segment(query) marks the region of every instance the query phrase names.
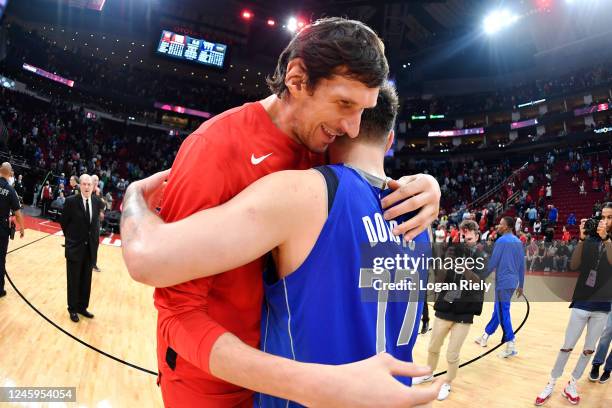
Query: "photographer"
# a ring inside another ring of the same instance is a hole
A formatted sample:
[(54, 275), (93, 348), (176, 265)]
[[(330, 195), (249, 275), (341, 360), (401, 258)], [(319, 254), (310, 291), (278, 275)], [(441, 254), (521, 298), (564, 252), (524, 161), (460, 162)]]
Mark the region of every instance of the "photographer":
[[(437, 366), (442, 345), (450, 331), (450, 338), (447, 350), (447, 361), (448, 365), (447, 382), (443, 384), (438, 396), (438, 400), (443, 400), (447, 398), (451, 390), (451, 383), (456, 376), (459, 365), (460, 350), (468, 334), (475, 315), (480, 315), (482, 311), (484, 292), (479, 290), (458, 290), (441, 291), (438, 295), (434, 307), (436, 318), (434, 322), (428, 350), (428, 364), (434, 372)], [(480, 283), (486, 271), (484, 260), (486, 254), (478, 247), (479, 237), (479, 227), (477, 223), (471, 220), (464, 220), (459, 227), (461, 243), (451, 244), (446, 251), (445, 258), (451, 258), (455, 261), (462, 257), (462, 265), (466, 265), (466, 260), (472, 260), (467, 264), (474, 265), (473, 269), (457, 265), (454, 269), (436, 269), (436, 282), (455, 283), (459, 288), (460, 281), (467, 280)], [(432, 376), (414, 378), (413, 385), (432, 380)]]
[(584, 347), (568, 383), (562, 394), (573, 404), (577, 404), (580, 400), (576, 385), (577, 380), (581, 377), (595, 349), (596, 344), (604, 329), (608, 315), (611, 309), (612, 293), (612, 243), (610, 237), (612, 230), (612, 202), (608, 202), (603, 206), (601, 219), (595, 218), (581, 220), (580, 229), (580, 241), (573, 253), (570, 264), (570, 269), (580, 271), (570, 306), (571, 312), (563, 345), (558, 355), (548, 384), (536, 399), (536, 405), (542, 405), (552, 394), (556, 381), (562, 374), (572, 351), (586, 327), (587, 331)]

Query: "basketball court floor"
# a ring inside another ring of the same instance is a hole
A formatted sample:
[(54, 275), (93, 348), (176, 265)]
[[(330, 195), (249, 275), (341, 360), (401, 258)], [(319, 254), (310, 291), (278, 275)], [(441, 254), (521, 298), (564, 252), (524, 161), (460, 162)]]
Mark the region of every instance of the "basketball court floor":
[[(134, 282), (130, 278), (121, 257), (120, 241), (113, 237), (100, 246), (98, 264), (103, 272), (93, 272), (92, 294), (89, 310), (96, 315), (92, 320), (82, 318), (78, 324), (71, 322), (66, 309), (66, 293), (65, 262), (59, 228), (52, 223), (30, 218), (25, 238), (11, 241), (7, 258), (7, 272), (19, 293), (6, 281), (8, 295), (0, 300), (0, 387), (76, 387), (76, 403), (29, 404), (0, 404), (4, 406), (147, 407), (163, 407), (155, 376), (156, 368), (155, 335), (156, 313), (152, 303), (153, 289)], [(449, 400), (434, 403), (433, 407), (529, 407), (546, 383), (561, 343), (569, 315), (568, 302), (531, 302), (528, 317), (526, 302), (522, 300), (513, 303), (512, 311), (515, 330), (525, 320), (517, 336), (518, 356), (505, 360), (497, 356), (499, 349), (459, 369)], [(582, 400), (579, 406), (593, 408), (612, 408), (612, 381), (605, 385), (589, 382), (587, 378), (589, 367), (578, 384)], [(482, 332), (492, 312), (491, 303), (485, 303), (483, 316), (476, 319), (462, 352), (462, 363), (475, 358), (494, 347), (501, 336), (500, 330), (483, 350), (472, 340)], [(553, 395), (545, 406), (552, 408), (571, 406), (560, 394), (582, 349), (584, 336), (579, 342)], [(414, 353), (415, 362), (426, 364), (429, 333), (419, 337)], [(556, 279), (555, 284), (563, 286), (565, 277), (527, 276), (526, 293), (529, 298), (529, 286), (541, 280)], [(445, 370), (445, 347), (443, 347), (437, 372)]]

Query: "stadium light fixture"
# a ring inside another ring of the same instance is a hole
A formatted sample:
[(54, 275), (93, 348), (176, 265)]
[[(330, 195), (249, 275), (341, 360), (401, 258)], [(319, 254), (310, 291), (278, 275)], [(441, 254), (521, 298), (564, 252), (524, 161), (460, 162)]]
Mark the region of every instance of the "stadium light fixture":
[(290, 17), (286, 25), (287, 30), (292, 33), (296, 31), (298, 27), (298, 23), (297, 18), (293, 17)]
[(510, 26), (520, 19), (518, 15), (512, 12), (507, 9), (502, 9), (500, 10), (496, 10), (488, 14), (484, 19), (483, 24), (483, 28), (486, 34), (492, 35)]

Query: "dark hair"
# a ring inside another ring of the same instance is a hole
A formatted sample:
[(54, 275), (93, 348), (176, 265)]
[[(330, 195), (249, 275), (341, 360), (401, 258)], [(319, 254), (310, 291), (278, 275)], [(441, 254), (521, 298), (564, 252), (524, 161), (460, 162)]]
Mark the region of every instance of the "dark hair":
[(611, 209), (612, 207), (612, 201), (610, 201), (606, 202), (602, 207), (602, 211), (604, 209)]
[(318, 20), (304, 27), (291, 41), (279, 57), (275, 71), (273, 76), (266, 79), (268, 85), (271, 91), (279, 97), (286, 91), (285, 78), (287, 71), (287, 63), (296, 58), (303, 59), (307, 76), (307, 86), (309, 90), (314, 90), (319, 80), (338, 74), (353, 78), (372, 88), (381, 86), (388, 76), (389, 68), (384, 52), (384, 45), (380, 39), (373, 30), (361, 22), (337, 17), (331, 17)]
[(399, 107), (399, 102), (397, 93), (394, 85), (386, 81), (380, 88), (376, 106), (375, 107), (364, 110), (362, 115), (359, 135), (359, 139), (366, 138), (375, 141), (385, 140), (389, 133), (394, 127)]
[(472, 231), (473, 231), (479, 234), (480, 232), (478, 224), (475, 221), (471, 220), (466, 220), (462, 221), (459, 227), (461, 229), (466, 229)]
[(506, 224), (511, 231), (514, 231), (515, 225), (515, 220), (513, 217), (509, 216), (505, 216), (501, 219), (504, 220)]

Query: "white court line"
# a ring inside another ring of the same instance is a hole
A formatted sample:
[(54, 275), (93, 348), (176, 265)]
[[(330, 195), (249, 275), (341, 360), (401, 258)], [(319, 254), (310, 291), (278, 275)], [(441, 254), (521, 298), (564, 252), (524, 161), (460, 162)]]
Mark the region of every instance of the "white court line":
[(37, 223), (40, 225), (45, 225), (46, 227), (50, 227), (58, 229), (62, 229), (61, 228), (56, 225), (47, 224), (51, 222), (49, 220), (46, 221)]

